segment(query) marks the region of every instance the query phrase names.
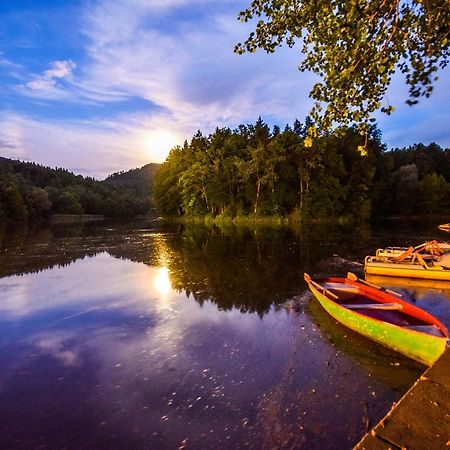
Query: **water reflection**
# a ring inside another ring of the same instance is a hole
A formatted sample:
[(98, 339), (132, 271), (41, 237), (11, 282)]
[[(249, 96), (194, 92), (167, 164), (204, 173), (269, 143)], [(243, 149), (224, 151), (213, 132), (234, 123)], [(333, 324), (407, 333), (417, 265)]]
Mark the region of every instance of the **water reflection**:
[(389, 384), (395, 391), (404, 392), (416, 381), (418, 372), (423, 371), (423, 366), (416, 362), (405, 357), (355, 333), (339, 323), (330, 316), (325, 311), (317, 301), (311, 301), (308, 305), (308, 311), (315, 322), (325, 337), (336, 347), (336, 351), (343, 352), (348, 356), (353, 359), (354, 363), (366, 371), (369, 376), (373, 377), (383, 383)]
[(171, 282), (169, 276), (169, 269), (166, 267), (161, 267), (157, 269), (157, 273), (154, 278), (154, 282), (153, 282), (155, 287), (163, 298), (167, 297), (171, 290)]
[[(173, 288), (193, 296), (198, 302), (215, 301), (221, 309), (237, 308), (243, 311), (266, 313), (272, 304), (281, 302), (290, 295), (296, 294), (304, 285), (302, 277), (304, 270), (314, 271), (327, 270), (334, 264), (338, 271), (362, 266), (354, 258), (363, 258), (365, 250), (360, 249), (362, 242), (367, 243), (369, 230), (346, 230), (317, 227), (313, 229), (292, 230), (287, 228), (274, 228), (242, 229), (194, 226), (150, 227), (140, 227), (125, 225), (106, 227), (96, 223), (23, 231), (11, 235), (0, 250), (0, 274), (7, 275), (34, 272), (57, 266), (61, 267), (74, 261), (105, 252), (119, 259), (142, 262), (148, 265), (167, 267)], [(339, 253), (340, 257), (333, 260), (334, 253)]]
[[(236, 310), (221, 315), (212, 303), (204, 303), (199, 314), (199, 304), (169, 288), (166, 269), (115, 260), (103, 253), (90, 260), (81, 260), (69, 266), (23, 277), (27, 289), (19, 289), (13, 277), (1, 279), (2, 294), (0, 301), (4, 308), (0, 325), (2, 341), (0, 361), (4, 369), (1, 382), (3, 406), (0, 416), (0, 426), (5, 444), (11, 448), (29, 448), (43, 444), (51, 448), (95, 448), (112, 445), (116, 448), (173, 448), (187, 442), (204, 446), (215, 446), (228, 441), (236, 444), (242, 438), (254, 405), (260, 393), (268, 388), (282, 366), (283, 351), (288, 335), (273, 341), (265, 329), (266, 324), (278, 330), (281, 324), (273, 318), (263, 325), (258, 317), (247, 315), (244, 320)], [(263, 336), (266, 345), (256, 345), (254, 337)], [(168, 299), (175, 308), (169, 310), (165, 308)], [(3, 289), (5, 282), (11, 289)]]
[[(85, 224), (81, 226), (23, 232), (20, 238), (8, 237), (0, 252), (0, 396), (0, 448), (11, 448), (177, 448), (350, 448), (418, 376), (423, 368), (340, 328), (313, 302), (302, 281), (303, 271), (344, 273), (359, 264), (368, 247), (381, 238), (366, 229), (360, 235), (309, 230), (301, 233), (292, 229), (222, 230), (217, 228), (187, 227)], [(439, 296), (425, 300), (436, 307), (442, 303)]]

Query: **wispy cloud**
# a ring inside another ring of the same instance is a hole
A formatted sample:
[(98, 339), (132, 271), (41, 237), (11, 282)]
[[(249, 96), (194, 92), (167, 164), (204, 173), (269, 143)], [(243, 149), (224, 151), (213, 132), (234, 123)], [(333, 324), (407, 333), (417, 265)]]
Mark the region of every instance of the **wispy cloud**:
[(23, 69), (23, 66), (12, 61), (8, 59), (3, 56), (3, 52), (0, 52), (0, 66), (5, 67), (8, 69), (12, 69), (16, 70), (19, 69)]
[(84, 174), (102, 178), (113, 172), (128, 168), (141, 166), (152, 160), (152, 156), (148, 148), (137, 146), (140, 137), (135, 129), (130, 127), (124, 128), (113, 122), (109, 123), (68, 120), (61, 121), (39, 120), (8, 112), (0, 115), (0, 127), (3, 131), (0, 135), (0, 139), (9, 144), (0, 149), (2, 156), (26, 160), (30, 159), (39, 163), (55, 167), (65, 167), (71, 170), (84, 167)]
[(59, 99), (68, 97), (71, 94), (60, 84), (64, 80), (70, 80), (72, 77), (72, 71), (75, 69), (76, 65), (72, 60), (65, 60), (61, 61), (55, 61), (51, 63), (51, 68), (45, 71), (40, 75), (23, 85), (18, 88), (26, 95), (38, 96), (49, 99)]
[[(222, 15), (206, 14), (194, 22), (186, 20), (183, 15), (168, 17), (169, 7), (160, 5), (160, 10), (156, 11), (153, 3), (149, 6), (144, 2), (137, 2), (134, 8), (125, 8), (125, 1), (101, 2), (95, 10), (91, 10), (86, 14), (85, 33), (89, 40), (87, 49), (91, 63), (84, 69), (84, 77), (79, 86), (87, 91), (102, 92), (106, 97), (119, 95), (141, 96), (160, 106), (182, 122), (195, 121), (198, 129), (212, 122), (221, 123), (224, 119), (232, 122), (253, 119), (257, 110), (289, 119), (296, 104), (300, 113), (306, 112), (310, 104), (306, 90), (312, 82), (312, 77), (303, 75), (304, 89), (298, 89), (299, 74), (296, 70), (298, 55), (293, 52), (281, 50), (278, 54), (269, 56), (262, 54), (254, 56), (239, 57), (233, 53), (233, 47), (243, 32), (232, 13), (226, 16)], [(177, 1), (170, 4), (182, 5), (186, 2)], [(172, 25), (170, 29), (164, 20)]]
[[(114, 2), (100, 2), (97, 7), (86, 12), (84, 32), (88, 39), (87, 51), (90, 63), (81, 69), (82, 75), (77, 81), (77, 88), (85, 95), (96, 101), (118, 101), (127, 97), (140, 97), (159, 107), (159, 113), (132, 115), (121, 119), (135, 126), (138, 119), (147, 130), (164, 129), (188, 139), (198, 128), (210, 133), (216, 126), (235, 126), (242, 122), (253, 121), (260, 114), (267, 117), (275, 117), (283, 123), (306, 115), (311, 103), (306, 94), (313, 81), (313, 77), (306, 74), (301, 76), (303, 87), (299, 90), (298, 55), (283, 48), (278, 54), (269, 56), (262, 53), (253, 56), (239, 57), (233, 53), (234, 44), (241, 38), (243, 30), (231, 10), (227, 14), (205, 13), (194, 22), (186, 19), (183, 14), (174, 16), (170, 7), (182, 8), (188, 2), (178, 1), (159, 3), (135, 2), (131, 9), (128, 2), (118, 0)], [(272, 58), (273, 64), (268, 64), (268, 58)]]
[(63, 61), (55, 61), (51, 64), (52, 68), (44, 72), (43, 77), (47, 79), (68, 78), (67, 77), (71, 76), (73, 70), (76, 66), (74, 62), (70, 60)]
[(0, 149), (4, 150), (7, 149), (9, 150), (14, 149), (14, 150), (17, 149), (17, 145), (6, 139), (2, 139), (1, 135), (0, 137)]

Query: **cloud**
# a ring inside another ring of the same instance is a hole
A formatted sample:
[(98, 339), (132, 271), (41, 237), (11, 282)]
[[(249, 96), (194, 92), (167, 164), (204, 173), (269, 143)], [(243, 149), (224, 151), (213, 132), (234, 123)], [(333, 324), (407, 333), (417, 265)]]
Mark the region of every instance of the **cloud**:
[[(158, 114), (139, 115), (143, 125), (153, 128), (165, 128), (189, 138), (198, 128), (210, 133), (216, 126), (237, 126), (240, 122), (254, 121), (258, 115), (276, 117), (283, 122), (292, 121), (294, 117), (304, 118), (311, 105), (307, 93), (313, 82), (313, 76), (297, 72), (298, 55), (288, 49), (281, 49), (277, 54), (269, 56), (263, 53), (239, 57), (233, 53), (234, 44), (241, 38), (245, 29), (236, 21), (234, 12), (218, 14), (214, 12), (196, 14), (196, 22), (188, 20), (179, 9), (185, 7), (187, 2), (173, 1), (170, 5), (161, 3), (134, 2), (131, 9), (129, 3), (118, 0), (114, 2), (100, 2), (97, 7), (86, 12), (83, 31), (88, 39), (87, 52), (90, 63), (80, 69), (81, 75), (76, 81), (77, 89), (93, 101), (113, 102), (133, 97), (144, 98), (161, 109)], [(168, 6), (178, 7), (176, 15)], [(190, 1), (188, 6), (195, 9), (195, 2)], [(135, 117), (128, 117), (131, 122), (135, 123)]]
[(7, 140), (3, 140), (0, 136), (0, 149), (17, 149), (17, 147), (16, 145), (12, 143)]
[(103, 178), (109, 174), (126, 168), (139, 167), (149, 162), (151, 155), (143, 145), (141, 137), (133, 127), (123, 127), (114, 122), (106, 123), (99, 121), (88, 122), (72, 120), (56, 121), (40, 120), (8, 112), (0, 114), (0, 128), (9, 132), (3, 132), (0, 138), (9, 145), (1, 147), (2, 156), (24, 160), (30, 160), (53, 167), (64, 167), (77, 172), (75, 168), (86, 167), (82, 174)]
[[(289, 120), (296, 105), (300, 105), (299, 110), (306, 113), (310, 104), (307, 93), (313, 77), (297, 72), (298, 54), (283, 49), (277, 54), (268, 56), (264, 54), (239, 56), (233, 54), (233, 47), (243, 32), (233, 14), (222, 15), (206, 14), (195, 22), (185, 20), (181, 14), (175, 17), (155, 17), (154, 6), (144, 6), (122, 10), (124, 2), (117, 1), (100, 4), (86, 15), (85, 33), (89, 40), (87, 51), (91, 62), (84, 70), (84, 77), (79, 86), (84, 91), (102, 92), (105, 97), (123, 95), (142, 97), (163, 108), (181, 122), (196, 121), (196, 128), (226, 120), (237, 123), (241, 120), (252, 120), (265, 111)], [(299, 78), (307, 86), (298, 89)]]
[(47, 90), (55, 86), (56, 85), (56, 81), (52, 79), (36, 79), (26, 84), (27, 87), (34, 91), (39, 90)]
[(23, 69), (23, 66), (12, 61), (8, 59), (3, 56), (3, 52), (0, 52), (0, 66), (8, 68), (8, 69), (12, 69), (19, 70)]
[(76, 65), (72, 60), (64, 60), (62, 61), (55, 61), (51, 63), (51, 68), (43, 72), (42, 75), (37, 76), (32, 80), (18, 87), (18, 91), (26, 95), (36, 97), (41, 97), (47, 99), (59, 99), (66, 98), (71, 96), (70, 92), (61, 83), (62, 80), (70, 80)]
[(64, 61), (54, 61), (52, 64), (52, 69), (45, 71), (43, 75), (44, 79), (65, 78), (69, 77), (72, 73), (73, 69), (76, 67), (75, 63), (70, 60)]
[(1, 120), (2, 115), (0, 114), (0, 144), (1, 156), (9, 156), (18, 155), (20, 152), (20, 131), (14, 122), (10, 121), (9, 122)]

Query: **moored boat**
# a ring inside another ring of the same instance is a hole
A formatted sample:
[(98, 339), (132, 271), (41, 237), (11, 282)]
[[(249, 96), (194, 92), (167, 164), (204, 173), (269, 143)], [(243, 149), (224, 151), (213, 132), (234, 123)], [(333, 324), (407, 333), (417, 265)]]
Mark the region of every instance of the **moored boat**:
[(366, 256), (364, 269), (366, 274), (371, 275), (392, 276), (406, 278), (419, 278), (433, 280), (450, 281), (450, 267), (447, 261), (444, 265), (444, 257), (436, 261), (432, 259), (425, 259), (419, 254), (413, 253), (410, 258), (397, 259), (391, 258), (386, 258), (378, 256)]
[(306, 272), (304, 277), (310, 289), (325, 310), (335, 319), (352, 330), (402, 354), (426, 365), (430, 365), (434, 363), (449, 345), (449, 333), (445, 326), (435, 317), (421, 309), (401, 299), (401, 295), (391, 291), (383, 289), (359, 279), (354, 275), (350, 273), (345, 277), (331, 277), (313, 280)]

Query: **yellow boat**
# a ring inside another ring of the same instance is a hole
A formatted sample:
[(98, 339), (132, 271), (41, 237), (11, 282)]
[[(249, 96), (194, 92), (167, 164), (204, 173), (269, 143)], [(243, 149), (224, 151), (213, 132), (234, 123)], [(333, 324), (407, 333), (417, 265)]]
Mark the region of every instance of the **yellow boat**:
[(450, 266), (448, 263), (448, 258), (443, 257), (436, 261), (425, 259), (418, 253), (413, 253), (410, 259), (401, 259), (387, 258), (376, 256), (367, 256), (365, 259), (365, 273), (369, 275), (376, 275), (409, 278), (418, 278), (432, 280), (450, 281)]

